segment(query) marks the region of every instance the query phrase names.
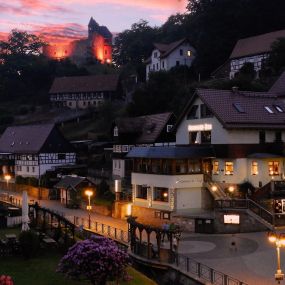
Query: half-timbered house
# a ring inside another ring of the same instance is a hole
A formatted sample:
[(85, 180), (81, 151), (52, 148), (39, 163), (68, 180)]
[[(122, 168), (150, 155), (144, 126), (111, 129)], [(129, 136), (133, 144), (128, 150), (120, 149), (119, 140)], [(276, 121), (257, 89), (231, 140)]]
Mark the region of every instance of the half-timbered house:
[(13, 176), (32, 177), (38, 178), (49, 170), (53, 169), (57, 166), (64, 165), (72, 165), (76, 163), (76, 155), (74, 150), (70, 143), (66, 140), (54, 124), (39, 124), (35, 125), (28, 125), (8, 127), (2, 135), (0, 139), (0, 153), (2, 160), (2, 171), (4, 175), (10, 172)]

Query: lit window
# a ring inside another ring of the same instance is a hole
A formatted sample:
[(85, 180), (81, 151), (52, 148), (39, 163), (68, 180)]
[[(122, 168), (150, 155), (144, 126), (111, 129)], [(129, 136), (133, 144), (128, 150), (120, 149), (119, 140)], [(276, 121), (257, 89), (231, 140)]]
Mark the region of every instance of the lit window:
[(258, 163), (255, 161), (253, 161), (251, 165), (251, 175), (258, 175)]
[(115, 126), (113, 132), (113, 136), (118, 136), (118, 128), (119, 127)]
[(219, 162), (218, 161), (214, 161), (213, 164), (213, 174), (219, 174)]
[(154, 201), (167, 202), (168, 202), (168, 196), (169, 196), (168, 192), (168, 188), (158, 187), (154, 187)]
[(233, 162), (225, 162), (225, 175), (232, 175), (234, 171), (233, 164)]
[(187, 56), (190, 57), (192, 56), (192, 54), (191, 50), (188, 50), (187, 52)]
[(279, 162), (277, 161), (269, 161), (268, 164), (269, 175), (279, 175)]
[(263, 107), (265, 108), (268, 113), (273, 114), (274, 113), (270, 107), (268, 106)]

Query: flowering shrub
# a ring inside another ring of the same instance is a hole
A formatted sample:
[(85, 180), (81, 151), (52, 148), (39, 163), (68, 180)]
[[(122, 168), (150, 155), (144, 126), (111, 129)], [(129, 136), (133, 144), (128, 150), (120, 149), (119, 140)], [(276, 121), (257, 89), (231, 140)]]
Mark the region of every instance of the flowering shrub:
[(127, 278), (126, 268), (129, 262), (129, 258), (127, 253), (120, 249), (118, 247), (115, 242), (107, 238), (95, 236), (92, 236), (91, 238), (77, 243), (70, 248), (65, 256), (61, 260), (58, 266), (58, 272), (64, 273), (67, 277), (75, 279), (81, 279), (83, 278), (89, 280), (93, 285), (102, 284), (106, 284), (106, 280), (118, 280)]
[(4, 275), (0, 275), (0, 285), (14, 285), (14, 283), (11, 277), (9, 276)]

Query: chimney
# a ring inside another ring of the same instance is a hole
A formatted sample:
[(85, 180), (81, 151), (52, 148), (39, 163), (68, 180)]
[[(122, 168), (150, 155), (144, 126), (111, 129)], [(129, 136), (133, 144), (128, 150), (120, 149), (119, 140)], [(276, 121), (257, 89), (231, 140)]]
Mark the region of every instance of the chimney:
[(239, 91), (239, 87), (237, 86), (233, 86), (232, 89), (233, 94), (234, 93), (238, 93)]

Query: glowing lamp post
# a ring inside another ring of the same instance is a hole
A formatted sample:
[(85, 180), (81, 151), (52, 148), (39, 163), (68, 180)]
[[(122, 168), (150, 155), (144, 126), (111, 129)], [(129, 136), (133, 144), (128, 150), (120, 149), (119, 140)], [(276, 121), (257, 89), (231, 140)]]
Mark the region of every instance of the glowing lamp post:
[(4, 176), (5, 181), (6, 179), (7, 184), (7, 188), (9, 188), (9, 182), (11, 179), (11, 175), (7, 174)]
[(280, 285), (280, 280), (281, 282), (284, 278), (284, 274), (282, 272), (281, 268), (280, 253), (280, 248), (283, 246), (285, 246), (285, 234), (279, 234), (274, 232), (270, 232), (269, 234), (268, 232), (268, 239), (271, 243), (275, 243), (276, 248), (277, 252), (277, 270), (275, 274), (275, 279)]
[(88, 203), (87, 207), (88, 213), (88, 227), (90, 230), (91, 226), (91, 208), (92, 210), (91, 201), (91, 196), (93, 196), (93, 191), (91, 190), (87, 190), (86, 189), (85, 194), (88, 198)]

